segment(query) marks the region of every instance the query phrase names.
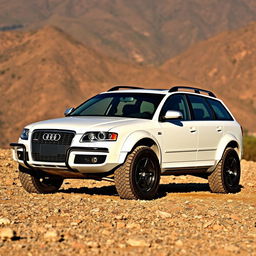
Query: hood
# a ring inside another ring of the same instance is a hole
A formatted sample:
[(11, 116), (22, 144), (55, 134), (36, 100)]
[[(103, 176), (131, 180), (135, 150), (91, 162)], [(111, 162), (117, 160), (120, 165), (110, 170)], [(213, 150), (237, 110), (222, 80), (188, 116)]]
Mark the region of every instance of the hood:
[(52, 129), (71, 130), (76, 131), (77, 134), (82, 134), (87, 131), (108, 131), (113, 128), (124, 125), (132, 125), (137, 124), (141, 121), (144, 122), (150, 120), (140, 119), (127, 118), (115, 117), (103, 117), (73, 116), (61, 118), (56, 119), (52, 119), (34, 123), (25, 127), (33, 130), (38, 129)]

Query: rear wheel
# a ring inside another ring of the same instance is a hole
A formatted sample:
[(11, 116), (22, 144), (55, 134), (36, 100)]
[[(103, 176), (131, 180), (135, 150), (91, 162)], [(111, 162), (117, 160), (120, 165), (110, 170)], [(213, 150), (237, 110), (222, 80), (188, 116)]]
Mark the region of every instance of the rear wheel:
[(28, 192), (31, 193), (36, 193), (40, 194), (53, 193), (58, 191), (61, 186), (63, 182), (63, 178), (58, 176), (54, 176), (46, 174), (41, 173), (39, 174), (33, 175), (32, 176), (31, 171), (21, 166), (19, 168), (19, 178), (23, 188)]
[(240, 189), (239, 185), (240, 177), (240, 161), (236, 151), (232, 148), (227, 148), (224, 152), (224, 153), (221, 160), (218, 164), (215, 169), (208, 177), (209, 185), (212, 192), (219, 193), (235, 193), (239, 191)]
[(155, 197), (158, 190), (159, 183), (160, 179), (160, 168), (158, 159), (155, 153), (151, 148), (144, 146), (140, 146), (136, 148), (129, 154), (125, 163), (115, 171), (114, 178), (117, 191), (121, 198), (126, 199), (151, 199)]

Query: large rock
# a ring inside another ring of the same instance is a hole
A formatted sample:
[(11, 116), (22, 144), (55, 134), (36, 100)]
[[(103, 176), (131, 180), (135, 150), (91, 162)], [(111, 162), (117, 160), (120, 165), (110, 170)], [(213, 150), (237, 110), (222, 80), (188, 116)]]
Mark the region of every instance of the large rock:
[(0, 231), (0, 239), (5, 240), (10, 240), (14, 238), (15, 238), (16, 234), (16, 232), (10, 228), (1, 228)]
[(10, 224), (10, 220), (7, 218), (0, 218), (0, 225), (6, 225)]
[(127, 244), (131, 246), (138, 247), (148, 247), (151, 245), (143, 239), (141, 238), (131, 238), (127, 240)]

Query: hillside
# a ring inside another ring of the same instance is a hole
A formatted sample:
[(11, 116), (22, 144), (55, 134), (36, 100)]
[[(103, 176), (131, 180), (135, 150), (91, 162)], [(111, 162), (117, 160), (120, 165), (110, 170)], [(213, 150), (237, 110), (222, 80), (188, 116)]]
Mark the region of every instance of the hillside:
[(256, 37), (256, 22), (246, 27), (236, 31), (226, 32), (219, 35), (206, 41), (199, 43), (182, 54), (166, 62), (161, 69), (167, 72), (171, 72), (184, 79), (202, 84), (207, 88), (212, 89), (220, 96), (224, 99), (234, 112), (237, 118), (245, 128), (251, 131), (256, 132), (255, 122), (256, 118)]
[(149, 64), (158, 64), (182, 52), (190, 46), (201, 40), (207, 39), (221, 32), (232, 29), (236, 29), (246, 25), (252, 21), (256, 21), (256, 5), (254, 0), (213, 0), (209, 1), (195, 0), (183, 1), (185, 0), (163, 0), (159, 1), (153, 0), (99, 0), (18, 0), (0, 0), (0, 27), (4, 27), (14, 25), (23, 25), (28, 30), (41, 27), (47, 25), (51, 25), (59, 27), (79, 41), (103, 54), (123, 60)]
[(0, 112), (0, 134), (1, 138), (0, 145), (6, 147), (9, 142), (16, 141), (23, 126), (32, 122), (61, 116), (67, 107), (75, 106), (92, 96), (117, 84), (130, 84), (144, 87), (159, 88), (168, 88), (178, 82), (195, 81), (199, 87), (212, 89), (220, 98), (225, 101), (242, 125), (251, 132), (255, 132), (256, 105), (255, 96), (255, 63), (256, 59), (255, 52), (255, 41), (256, 23), (240, 30), (221, 34), (207, 41), (200, 43), (183, 54), (165, 63), (161, 68), (149, 67), (141, 65), (128, 64), (105, 56), (78, 42), (59, 29), (48, 27), (32, 32), (1, 32), (0, 43), (0, 100), (2, 104)]
[(0, 118), (0, 134), (1, 138), (0, 145), (5, 146), (11, 141), (16, 141), (21, 130), (24, 125), (34, 121), (60, 116), (67, 107), (77, 105), (92, 96), (117, 84), (134, 84), (144, 86), (157, 87), (167, 87), (173, 81), (178, 81), (175, 77), (171, 75), (153, 68), (133, 65), (123, 63), (97, 53), (93, 50), (79, 43), (58, 29), (50, 27), (47, 27), (40, 30), (32, 32), (2, 32), (0, 39), (0, 99), (1, 103)]

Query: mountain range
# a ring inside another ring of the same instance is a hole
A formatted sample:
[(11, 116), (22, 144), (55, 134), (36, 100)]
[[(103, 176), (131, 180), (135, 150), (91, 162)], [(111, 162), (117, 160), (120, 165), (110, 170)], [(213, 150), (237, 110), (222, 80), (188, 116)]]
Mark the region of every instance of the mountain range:
[(167, 72), (171, 71), (180, 78), (187, 80), (196, 82), (209, 88), (225, 99), (225, 102), (232, 107), (232, 109), (245, 128), (255, 132), (256, 108), (256, 22), (238, 30), (223, 33), (206, 41), (197, 44), (178, 56), (166, 62), (161, 68)]
[(38, 29), (45, 25), (57, 26), (77, 40), (102, 54), (127, 62), (134, 62), (154, 65), (158, 65), (179, 54), (199, 41), (207, 39), (220, 33), (228, 30), (241, 28), (249, 23), (256, 20), (256, 4), (255, 0), (208, 0), (206, 1), (198, 0), (130, 0), (62, 0), (0, 0), (0, 27), (6, 27), (19, 24), (28, 30), (33, 29)]
[(1, 141), (0, 145), (4, 145), (8, 144), (9, 140), (17, 140), (20, 130), (25, 124), (42, 119), (54, 118), (61, 115), (67, 107), (77, 105), (100, 91), (106, 90), (112, 86), (118, 84), (133, 84), (139, 86), (148, 86), (153, 88), (166, 87), (166, 81), (170, 84), (181, 80), (173, 75), (152, 67), (146, 67), (122, 62), (100, 54), (94, 50), (81, 44), (57, 28), (50, 27), (46, 27), (33, 32), (2, 32), (0, 39), (0, 100), (1, 104), (0, 117), (0, 133)]
[(144, 1), (104, 0), (99, 1), (93, 0), (61, 0), (39, 0), (35, 1), (27, 0), (14, 1), (0, 0), (0, 26), (5, 28), (22, 25), (25, 29), (13, 31), (0, 31), (0, 100), (1, 104), (0, 115), (0, 146), (7, 147), (9, 142), (16, 141), (23, 127), (27, 124), (35, 121), (62, 116), (67, 107), (78, 105), (90, 97), (115, 85), (132, 85), (150, 88), (169, 88), (177, 84), (192, 85), (214, 91), (228, 106), (245, 129), (251, 132), (256, 132), (255, 124), (256, 116), (256, 23), (245, 24), (255, 19), (256, 2), (252, 0), (228, 0), (224, 1), (218, 0), (205, 1), (195, 0), (182, 1), (178, 0), (162, 0), (158, 2), (151, 0)]

